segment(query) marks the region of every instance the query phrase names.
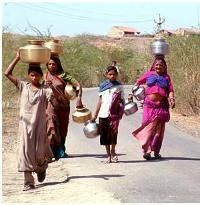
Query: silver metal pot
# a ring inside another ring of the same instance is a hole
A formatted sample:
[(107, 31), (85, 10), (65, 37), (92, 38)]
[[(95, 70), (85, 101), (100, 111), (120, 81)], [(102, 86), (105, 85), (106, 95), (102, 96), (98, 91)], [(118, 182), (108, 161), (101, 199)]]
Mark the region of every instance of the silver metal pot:
[(89, 138), (94, 138), (98, 136), (99, 134), (99, 128), (97, 123), (95, 122), (93, 122), (89, 120), (85, 123), (84, 129), (83, 127), (83, 131), (86, 137)]
[(160, 38), (156, 39), (155, 39), (153, 43), (152, 43), (150, 47), (151, 47), (151, 51), (153, 55), (166, 55), (169, 51), (169, 47), (168, 43), (166, 43), (164, 39)]
[(133, 101), (133, 100), (126, 102), (125, 105), (124, 112), (126, 116), (133, 114), (136, 112), (137, 112), (138, 108), (136, 103), (134, 102)]
[(133, 87), (132, 92), (135, 98), (139, 101), (143, 100), (145, 96), (145, 88), (141, 86), (136, 85), (136, 86)]

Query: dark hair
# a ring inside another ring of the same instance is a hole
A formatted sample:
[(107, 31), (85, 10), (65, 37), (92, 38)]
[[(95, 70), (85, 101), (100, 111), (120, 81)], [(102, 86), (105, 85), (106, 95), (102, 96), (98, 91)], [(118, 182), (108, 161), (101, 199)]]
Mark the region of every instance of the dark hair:
[(118, 72), (116, 67), (111, 65), (112, 66), (108, 66), (105, 71), (105, 73), (107, 73), (112, 70), (116, 72), (117, 74)]
[(40, 64), (29, 64), (28, 73), (29, 75), (31, 72), (35, 72), (41, 75), (42, 77), (43, 75), (43, 74), (42, 70), (40, 66)]
[[(62, 67), (61, 62), (59, 58), (59, 56), (53, 55), (51, 55), (50, 60), (52, 60), (57, 64), (58, 72), (58, 73), (63, 72), (64, 72), (64, 69)], [(48, 69), (48, 62), (46, 65)]]

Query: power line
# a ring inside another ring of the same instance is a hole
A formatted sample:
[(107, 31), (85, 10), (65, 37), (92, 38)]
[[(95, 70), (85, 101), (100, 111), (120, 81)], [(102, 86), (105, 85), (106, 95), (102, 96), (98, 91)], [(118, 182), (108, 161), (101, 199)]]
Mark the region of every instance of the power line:
[(33, 5), (21, 4), (14, 4), (18, 6), (19, 6), (33, 10), (39, 11), (44, 13), (44, 12), (49, 14), (58, 16), (70, 19), (78, 20), (93, 21), (106, 22), (128, 23), (138, 23), (153, 22), (153, 20), (152, 19), (144, 20), (133, 21), (127, 20), (122, 20), (104, 19), (100, 19), (92, 17), (76, 15), (70, 13), (64, 12), (60, 10), (54, 9), (48, 9), (44, 7), (36, 5), (31, 4)]

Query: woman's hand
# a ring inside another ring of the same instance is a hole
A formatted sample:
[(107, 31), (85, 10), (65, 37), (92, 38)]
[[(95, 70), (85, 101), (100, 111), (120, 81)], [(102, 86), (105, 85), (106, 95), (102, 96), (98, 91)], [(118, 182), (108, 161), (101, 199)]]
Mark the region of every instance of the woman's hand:
[(77, 97), (76, 108), (83, 108), (84, 107), (82, 103), (81, 98), (79, 96)]
[(169, 101), (170, 106), (173, 110), (175, 107), (175, 98), (170, 98)]
[(48, 80), (44, 82), (46, 83), (45, 84), (49, 87), (51, 88), (52, 86), (52, 82)]

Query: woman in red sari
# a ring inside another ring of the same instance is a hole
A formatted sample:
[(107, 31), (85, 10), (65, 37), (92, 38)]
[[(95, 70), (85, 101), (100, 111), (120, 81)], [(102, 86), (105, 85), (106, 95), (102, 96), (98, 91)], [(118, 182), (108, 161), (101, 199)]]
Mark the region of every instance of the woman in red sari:
[(64, 158), (67, 157), (65, 145), (66, 138), (68, 130), (69, 117), (70, 111), (70, 103), (68, 99), (65, 95), (64, 92), (66, 84), (70, 84), (77, 89), (78, 95), (76, 105), (78, 107), (83, 107), (81, 99), (82, 95), (82, 88), (79, 82), (66, 72), (63, 69), (59, 57), (55, 56), (52, 56), (47, 64), (48, 71), (45, 73), (44, 78), (45, 82), (47, 81), (51, 81), (53, 85), (57, 92), (57, 96), (56, 96), (48, 103), (47, 110), (47, 132), (48, 138), (50, 142), (51, 149), (56, 160), (60, 158)]

